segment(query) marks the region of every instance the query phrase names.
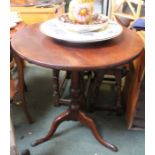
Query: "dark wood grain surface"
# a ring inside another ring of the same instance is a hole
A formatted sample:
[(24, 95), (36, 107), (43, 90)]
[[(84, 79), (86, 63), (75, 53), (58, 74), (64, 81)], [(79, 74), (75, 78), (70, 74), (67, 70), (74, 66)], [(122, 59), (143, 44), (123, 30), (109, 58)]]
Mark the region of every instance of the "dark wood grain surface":
[(82, 44), (76, 44), (59, 41), (57, 41), (41, 33), (39, 29), (39, 23), (34, 25), (28, 26), (20, 30), (15, 34), (11, 40), (11, 44), (16, 53), (22, 58), (31, 62), (45, 67), (57, 69), (74, 70), (85, 70), (102, 69), (115, 66), (120, 65), (129, 61), (133, 59), (138, 56), (143, 48), (143, 43), (138, 35), (133, 31), (126, 28), (123, 29), (123, 33), (120, 36), (110, 40), (96, 43)]
[[(17, 65), (20, 73), (22, 73), (22, 67), (21, 60), (24, 59), (35, 64), (54, 69), (71, 70), (71, 101), (68, 110), (56, 117), (50, 128), (49, 132), (42, 138), (35, 141), (32, 146), (38, 145), (48, 140), (52, 137), (60, 123), (66, 120), (70, 120), (79, 121), (89, 127), (97, 140), (103, 145), (113, 151), (117, 152), (119, 150), (115, 145), (111, 144), (101, 137), (97, 129), (94, 121), (89, 117), (80, 111), (80, 105), (82, 101), (81, 96), (82, 92), (80, 84), (80, 70), (90, 70), (103, 69), (108, 68), (126, 63), (132, 60), (138, 56), (141, 52), (143, 48), (143, 43), (137, 34), (134, 32), (125, 28), (124, 29), (122, 34), (117, 38), (102, 42), (87, 44), (73, 44), (65, 42), (55, 40), (51, 38), (46, 36), (39, 31), (39, 24), (29, 26), (25, 27), (20, 30), (12, 37), (11, 42), (12, 47), (15, 53), (14, 53), (18, 63)], [(24, 85), (23, 78), (22, 74), (20, 74), (20, 79), (21, 85)], [(24, 99), (24, 95), (22, 98)]]

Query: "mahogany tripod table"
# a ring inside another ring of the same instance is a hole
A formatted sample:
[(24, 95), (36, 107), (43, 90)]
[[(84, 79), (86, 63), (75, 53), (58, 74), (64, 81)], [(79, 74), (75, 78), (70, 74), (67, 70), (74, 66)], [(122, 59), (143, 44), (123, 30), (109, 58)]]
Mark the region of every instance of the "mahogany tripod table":
[[(28, 62), (48, 68), (54, 69), (54, 73), (59, 70), (63, 70), (70, 71), (71, 75), (71, 99), (68, 110), (61, 114), (55, 118), (47, 135), (44, 137), (35, 141), (31, 146), (35, 146), (46, 141), (50, 139), (55, 132), (59, 124), (67, 120), (79, 121), (89, 127), (97, 140), (106, 147), (114, 151), (118, 151), (118, 148), (116, 146), (109, 143), (102, 138), (99, 133), (93, 120), (84, 114), (80, 109), (80, 104), (82, 101), (82, 93), (80, 85), (80, 72), (84, 71), (101, 70), (125, 64), (130, 62), (138, 56), (141, 52), (143, 48), (143, 43), (139, 37), (136, 33), (126, 28), (123, 29), (123, 33), (119, 36), (113, 39), (101, 42), (88, 44), (74, 44), (61, 41), (57, 41), (51, 38), (46, 36), (40, 32), (39, 28), (39, 24), (34, 24), (36, 25), (27, 26), (17, 32), (11, 40), (11, 45), (14, 51), (14, 56), (18, 62), (17, 65), (19, 72), (23, 72), (22, 67), (20, 66), (23, 59), (28, 61)], [(19, 81), (22, 85), (23, 80), (23, 76), (19, 77)], [(56, 98), (58, 94), (54, 94)]]

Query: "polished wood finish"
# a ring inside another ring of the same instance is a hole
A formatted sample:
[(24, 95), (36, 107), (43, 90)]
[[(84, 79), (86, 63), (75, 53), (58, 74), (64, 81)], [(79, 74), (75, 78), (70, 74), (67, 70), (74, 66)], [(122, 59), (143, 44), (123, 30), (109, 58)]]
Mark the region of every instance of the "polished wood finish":
[[(19, 93), (21, 100), (21, 107), (22, 107), (25, 114), (29, 123), (33, 123), (32, 117), (31, 116), (28, 110), (27, 105), (25, 98), (25, 94), (24, 96), (25, 91), (27, 91), (27, 87), (24, 81), (24, 69), (25, 65), (23, 59), (20, 59), (17, 54), (16, 56), (13, 51), (12, 47), (10, 47), (10, 53), (12, 61), (11, 60), (10, 67), (10, 96), (11, 102), (13, 98), (17, 92)], [(10, 38), (12, 38), (17, 31), (25, 27), (25, 24), (21, 22), (16, 25), (18, 26), (16, 26), (10, 30)], [(17, 72), (18, 78), (20, 78), (18, 81), (16, 78), (16, 82), (12, 77), (11, 70), (15, 65), (16, 63), (17, 65)]]
[(123, 93), (124, 98), (123, 99), (124, 103), (126, 103), (127, 107), (127, 111), (126, 115), (128, 128), (129, 130), (130, 128), (131, 130), (134, 119), (134, 117), (136, 112), (136, 108), (138, 103), (138, 99), (140, 91), (140, 88), (143, 78), (145, 66), (145, 50), (143, 50), (139, 57), (136, 59), (131, 63), (130, 64), (130, 70), (127, 77)]
[(140, 53), (144, 45), (138, 35), (134, 32), (125, 28), (124, 29), (122, 34), (117, 38), (102, 42), (98, 43), (84, 44), (77, 45), (64, 42), (59, 42), (51, 38), (46, 36), (40, 32), (39, 28), (39, 24), (28, 26), (23, 29), (18, 31), (12, 39), (11, 42), (12, 46), (18, 55), (24, 59), (28, 61), (45, 67), (57, 69), (68, 70), (91, 70), (102, 69), (112, 67), (126, 63), (132, 60), (137, 57)]
[(24, 73), (23, 60), (17, 55), (13, 53), (13, 56), (15, 60), (17, 65), (18, 75), (19, 80), (18, 81), (18, 90), (20, 91), (18, 91), (21, 97), (21, 102), (22, 100), (21, 104), (21, 108), (22, 107), (25, 114), (29, 122), (29, 123), (33, 123), (32, 117), (31, 116), (28, 110), (26, 101), (25, 96), (25, 88), (24, 77)]
[(40, 139), (39, 139), (32, 143), (32, 146), (36, 146), (46, 141), (47, 141), (52, 137), (60, 123), (64, 121), (69, 119), (70, 111), (65, 111), (67, 112), (64, 112), (55, 118), (53, 122), (52, 123), (51, 127), (47, 135), (44, 137)]
[(91, 118), (88, 117), (83, 113), (79, 111), (80, 106), (79, 105), (81, 98), (80, 84), (79, 77), (80, 77), (78, 72), (77, 71), (73, 71), (72, 73), (71, 86), (71, 92), (72, 98), (71, 103), (68, 110), (65, 112), (61, 114), (57, 117), (55, 119), (53, 122), (51, 127), (47, 135), (44, 137), (35, 141), (36, 142), (32, 143), (32, 146), (35, 146), (44, 142), (48, 140), (52, 137), (60, 123), (64, 121), (69, 120), (79, 121), (83, 124), (89, 127), (91, 130), (96, 139), (103, 145), (108, 148), (112, 150), (113, 151), (117, 152), (118, 150), (118, 148), (116, 146), (109, 143), (102, 138), (98, 132), (98, 131), (94, 122)]
[[(18, 31), (11, 40), (11, 44), (15, 54), (18, 59), (18, 62), (22, 59), (26, 60), (32, 63), (45, 67), (54, 69), (54, 79), (56, 83), (54, 86), (54, 95), (57, 101), (58, 95), (58, 71), (56, 71), (60, 69), (70, 71), (71, 77), (71, 99), (69, 103), (69, 109), (65, 112), (57, 117), (54, 121), (48, 134), (44, 137), (34, 142), (33, 145), (34, 146), (43, 142), (49, 139), (54, 133), (59, 124), (65, 120), (70, 120), (79, 121), (88, 126), (92, 131), (97, 140), (102, 144), (108, 148), (114, 151), (118, 150), (116, 146), (111, 144), (107, 142), (102, 138), (98, 132), (92, 119), (84, 115), (80, 110), (80, 105), (85, 101), (84, 96), (81, 80), (82, 71), (105, 69), (120, 65), (128, 62), (134, 59), (140, 54), (143, 47), (143, 44), (141, 40), (138, 35), (134, 32), (125, 28), (124, 29), (122, 34), (117, 38), (102, 42), (87, 44), (73, 44), (65, 42), (55, 40), (51, 38), (46, 36), (39, 31), (39, 24), (28, 26), (23, 29)], [(18, 63), (19, 66), (22, 63)], [(21, 72), (21, 66), (19, 67)]]
[(114, 145), (109, 143), (101, 137), (99, 133), (93, 120), (86, 116), (84, 113), (80, 112), (79, 117), (79, 121), (89, 127), (91, 130), (96, 139), (103, 145), (109, 149), (110, 149), (115, 152), (119, 151), (118, 150), (118, 148)]
[[(78, 111), (78, 115), (76, 119), (74, 117), (74, 121), (79, 121), (83, 124), (89, 127), (91, 130), (96, 139), (102, 144), (106, 147), (110, 149), (115, 152), (119, 151), (118, 150), (118, 148), (114, 145), (109, 143), (101, 137), (97, 130), (96, 126), (93, 120), (88, 117), (83, 113)], [(72, 111), (68, 110), (67, 111), (61, 114), (57, 117), (55, 118), (49, 131), (48, 134), (44, 137), (40, 139), (39, 139), (32, 143), (32, 146), (36, 146), (44, 142), (49, 140), (53, 135), (55, 132), (57, 128), (60, 124), (61, 123), (64, 121), (72, 120), (71, 116), (71, 112)]]
[(10, 29), (10, 38), (12, 38), (19, 29), (20, 31), (20, 29), (25, 27), (27, 25), (25, 23), (21, 22), (19, 22), (16, 26)]

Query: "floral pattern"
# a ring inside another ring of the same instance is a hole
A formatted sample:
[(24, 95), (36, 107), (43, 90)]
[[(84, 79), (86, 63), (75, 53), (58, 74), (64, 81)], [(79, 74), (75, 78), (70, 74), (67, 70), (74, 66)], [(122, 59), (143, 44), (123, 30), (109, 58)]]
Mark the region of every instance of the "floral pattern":
[(89, 23), (89, 21), (90, 21), (92, 16), (92, 12), (89, 4), (87, 3), (85, 4), (80, 4), (76, 7), (75, 8), (73, 14), (78, 22), (82, 24)]
[(88, 2), (90, 1), (86, 0), (84, 2), (76, 0), (72, 0), (69, 5), (69, 9), (68, 14), (69, 12), (69, 17), (73, 22), (81, 24), (89, 24), (91, 21), (93, 13), (93, 2)]
[(56, 39), (70, 42), (79, 43), (88, 43), (101, 41), (111, 39), (115, 37), (116, 37), (121, 34), (123, 30), (121, 25), (111, 20), (106, 28), (107, 29), (101, 29), (98, 31), (83, 33), (81, 33), (70, 31), (62, 26), (61, 26), (59, 21), (57, 20), (59, 19), (53, 19), (51, 20), (50, 20), (41, 24), (40, 28), (41, 32), (48, 36), (52, 37)]

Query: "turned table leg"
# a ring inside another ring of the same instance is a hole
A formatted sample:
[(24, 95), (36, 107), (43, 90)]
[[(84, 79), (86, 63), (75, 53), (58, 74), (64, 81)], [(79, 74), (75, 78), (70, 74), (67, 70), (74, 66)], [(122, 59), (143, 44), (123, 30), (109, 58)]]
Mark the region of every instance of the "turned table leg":
[(55, 106), (60, 106), (59, 100), (60, 98), (59, 85), (59, 72), (61, 71), (54, 69), (53, 70), (53, 97)]
[(32, 143), (32, 146), (35, 146), (44, 142), (48, 140), (52, 137), (55, 132), (57, 128), (62, 122), (67, 120), (67, 121), (71, 120), (75, 121), (79, 121), (85, 125), (90, 128), (95, 137), (101, 144), (115, 152), (119, 150), (117, 148), (116, 146), (109, 143), (102, 138), (99, 133), (93, 120), (85, 115), (84, 113), (80, 112), (80, 103), (83, 96), (80, 90), (80, 73), (77, 71), (72, 71), (71, 78), (71, 95), (72, 97), (70, 106), (69, 104), (69, 109), (65, 112), (59, 115), (59, 116), (55, 118), (47, 135), (44, 137), (35, 141), (36, 142)]
[(32, 117), (31, 116), (28, 110), (26, 101), (25, 96), (25, 89), (24, 76), (24, 72), (23, 63), (22, 59), (13, 52), (13, 56), (15, 60), (17, 65), (18, 81), (18, 87), (19, 93), (21, 97), (22, 103), (21, 101), (21, 106), (29, 122), (29, 123), (33, 123)]
[(99, 93), (99, 88), (102, 81), (105, 73), (104, 71), (99, 71), (101, 72), (93, 72), (95, 73), (95, 77), (94, 75), (93, 79), (91, 79), (90, 87), (88, 93), (88, 100), (87, 98), (88, 102), (88, 110), (89, 112), (93, 112), (95, 108), (94, 109), (95, 105), (94, 107), (96, 100), (96, 99)]
[(117, 152), (118, 150), (118, 148), (116, 146), (109, 143), (102, 138), (99, 133), (93, 120), (87, 116), (83, 113), (79, 111), (79, 107), (81, 99), (80, 85), (79, 76), (80, 76), (79, 72), (75, 71), (73, 73), (72, 71), (72, 76), (71, 80), (72, 80), (71, 84), (72, 88), (71, 87), (72, 100), (70, 110), (71, 110), (72, 118), (70, 119), (74, 120), (79, 121), (91, 129), (92, 132), (95, 137), (101, 144), (110, 149), (113, 151)]
[[(40, 144), (44, 142), (49, 140), (52, 137), (55, 132), (57, 128), (60, 124), (61, 123), (64, 121), (74, 120), (76, 121), (78, 117), (79, 109), (79, 105), (77, 104), (79, 99), (79, 92), (80, 92), (78, 88), (78, 76), (77, 76), (73, 74), (72, 73), (71, 92), (72, 97), (71, 104), (69, 107), (69, 109), (65, 112), (56, 117), (52, 123), (52, 124), (49, 131), (46, 136), (40, 139), (39, 139), (32, 143), (32, 146), (35, 146)], [(56, 82), (53, 87), (55, 93), (54, 97), (57, 97), (58, 93), (57, 90), (58, 92), (58, 83), (57, 83), (58, 81), (57, 76), (58, 78), (58, 74), (57, 70), (54, 70), (54, 78), (52, 79), (56, 80), (53, 82)]]
[(122, 106), (121, 103), (121, 82), (122, 78), (121, 80), (121, 74), (117, 74), (115, 75), (116, 79), (116, 97), (117, 95), (116, 100), (116, 111), (117, 115), (121, 115), (123, 112)]

